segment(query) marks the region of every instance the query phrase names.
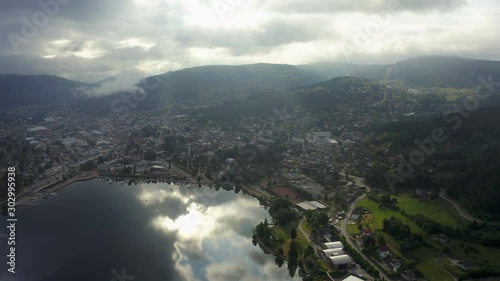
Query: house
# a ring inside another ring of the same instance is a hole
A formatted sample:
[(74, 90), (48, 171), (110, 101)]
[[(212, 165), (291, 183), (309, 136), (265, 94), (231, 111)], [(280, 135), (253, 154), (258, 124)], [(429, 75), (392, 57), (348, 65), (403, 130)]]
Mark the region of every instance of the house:
[(364, 248), (365, 238), (367, 237), (363, 236), (358, 236), (356, 239), (356, 244), (357, 244), (359, 248)]
[(400, 275), (403, 280), (410, 281), (416, 281), (417, 279), (417, 277), (414, 271), (412, 270), (408, 270), (401, 272), (401, 274)]
[(416, 195), (419, 197), (425, 197), (430, 195), (432, 193), (429, 190), (425, 189), (416, 189)]
[(398, 259), (394, 259), (390, 261), (389, 266), (394, 272), (397, 272), (399, 268), (400, 268), (402, 264), (402, 260)]
[(361, 215), (361, 213), (359, 209), (355, 209), (352, 213), (351, 218), (351, 220), (355, 221), (359, 219)]
[(372, 234), (371, 229), (367, 228), (364, 228), (362, 232), (362, 235), (365, 236), (372, 236)]
[(383, 246), (380, 246), (377, 250), (378, 255), (382, 258), (384, 258), (390, 255), (390, 251), (388, 247), (385, 245), (381, 245)]
[(463, 270), (466, 271), (468, 271), (472, 269), (473, 267), (474, 266), (470, 263), (466, 261), (461, 261), (456, 263), (457, 267), (458, 267)]
[(441, 234), (437, 235), (434, 235), (429, 238), (435, 241), (437, 241), (441, 243), (445, 244), (449, 242), (450, 242), (450, 241), (447, 235), (445, 234)]

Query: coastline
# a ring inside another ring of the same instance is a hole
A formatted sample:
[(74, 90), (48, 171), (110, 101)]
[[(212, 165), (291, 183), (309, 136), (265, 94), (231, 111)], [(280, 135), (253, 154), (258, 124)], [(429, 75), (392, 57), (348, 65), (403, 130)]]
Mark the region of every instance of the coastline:
[(69, 179), (50, 185), (43, 187), (41, 187), (29, 193), (25, 194), (18, 195), (18, 200), (16, 205), (36, 206), (41, 199), (51, 193), (57, 192), (67, 186), (72, 184), (76, 182), (92, 180), (98, 177), (100, 173), (94, 172), (90, 173), (87, 173), (73, 177)]

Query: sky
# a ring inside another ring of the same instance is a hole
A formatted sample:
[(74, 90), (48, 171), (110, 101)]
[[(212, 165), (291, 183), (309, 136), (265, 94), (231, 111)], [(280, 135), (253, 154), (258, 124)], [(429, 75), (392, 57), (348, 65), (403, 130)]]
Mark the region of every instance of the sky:
[(268, 63), (303, 64), (321, 61), (335, 61), (367, 64), (396, 62), (412, 57), (426, 55), (449, 55), (500, 61), (500, 38), (496, 29), (500, 23), (500, 0), (469, 1), (465, 0), (290, 0), (284, 1), (264, 0), (49, 0), (0, 1), (0, 74), (49, 74), (86, 82), (95, 82), (110, 76), (129, 77), (143, 77), (200, 65)]

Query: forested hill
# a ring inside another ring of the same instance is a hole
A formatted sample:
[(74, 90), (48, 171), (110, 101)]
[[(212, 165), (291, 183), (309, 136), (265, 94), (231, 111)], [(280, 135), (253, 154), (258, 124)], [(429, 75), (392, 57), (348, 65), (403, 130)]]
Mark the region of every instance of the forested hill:
[[(141, 81), (137, 81), (137, 87), (141, 87), (147, 92), (148, 96), (140, 105), (153, 107), (163, 102), (168, 101), (172, 102), (193, 100), (202, 103), (224, 98), (239, 99), (252, 94), (267, 93), (275, 91), (283, 91), (316, 83), (322, 81), (319, 75), (290, 65), (264, 64), (255, 64), (251, 65), (231, 66), (205, 66), (185, 69), (151, 77), (148, 77)], [(108, 106), (116, 97), (125, 92), (110, 93), (101, 97), (86, 97), (81, 90), (91, 90), (113, 80), (113, 78), (106, 79), (94, 84), (87, 84), (80, 82), (68, 80), (54, 76), (6, 75), (0, 75), (0, 97), (3, 101), (0, 107), (7, 108), (20, 106), (71, 103), (82, 105), (86, 107), (98, 107), (104, 104)]]
[(237, 99), (245, 97), (251, 94), (267, 93), (287, 90), (316, 83), (321, 81), (321, 77), (313, 72), (302, 70), (294, 66), (288, 65), (266, 64), (255, 64), (251, 65), (231, 66), (207, 66), (191, 68), (173, 72), (167, 74), (156, 76), (159, 86), (148, 91), (149, 96), (148, 100), (153, 103), (166, 100), (173, 101), (193, 100), (200, 101), (209, 101), (215, 98), (226, 98)]
[(24, 106), (35, 105), (49, 105), (71, 103), (73, 101), (75, 89), (84, 86), (89, 86), (89, 85), (81, 82), (69, 80), (57, 76), (41, 75), (0, 75), (0, 97), (2, 101), (0, 104), (0, 108), (4, 108)]
[(356, 77), (362, 77), (374, 80), (400, 80), (413, 85), (418, 85), (444, 87), (467, 88), (475, 87), (481, 84), (478, 78), (481, 76), (485, 78), (491, 75), (496, 80), (500, 79), (500, 61), (479, 60), (459, 57), (439, 56), (426, 56), (408, 59), (394, 64), (376, 65), (363, 65), (343, 63), (320, 63), (304, 66), (302, 68), (321, 74), (325, 75), (324, 78), (348, 75)]
[(386, 176), (388, 171), (396, 175), (400, 175), (398, 167), (402, 162), (398, 156), (403, 156), (408, 161), (411, 152), (421, 149), (415, 144), (415, 140), (422, 141), (432, 135), (433, 129), (444, 128), (446, 139), (443, 143), (435, 143), (435, 151), (425, 158), (425, 162), (420, 165), (411, 165), (416, 170), (409, 176), (402, 177), (403, 181), (399, 182), (395, 185), (396, 189), (419, 188), (427, 188), (432, 187), (436, 192), (443, 187), (449, 195), (457, 200), (476, 215), (496, 219), (500, 218), (500, 164), (500, 129), (498, 125), (500, 121), (500, 107), (486, 107), (470, 113), (469, 118), (462, 118), (459, 113), (449, 115), (446, 119), (438, 118), (406, 122), (390, 123), (378, 132), (374, 137), (367, 141), (367, 146), (377, 160), (376, 164), (368, 174), (366, 178), (370, 184), (381, 187), (387, 187), (388, 183)]
[[(194, 100), (202, 102), (225, 98), (236, 99), (244, 98), (250, 95), (283, 91), (304, 87), (334, 78), (347, 76), (365, 78), (373, 80), (401, 80), (413, 86), (430, 86), (464, 88), (474, 88), (481, 83), (477, 78), (481, 76), (485, 78), (491, 74), (495, 82), (500, 76), (500, 62), (451, 57), (432, 56), (409, 59), (395, 64), (381, 65), (360, 65), (344, 63), (321, 63), (297, 66), (278, 64), (259, 64), (232, 66), (215, 65), (190, 68), (163, 74), (137, 81), (137, 86), (144, 88), (149, 96), (140, 106), (154, 106), (165, 101), (179, 101)], [(6, 108), (19, 106), (70, 103), (78, 103), (90, 107), (102, 105), (121, 93), (100, 98), (88, 98), (76, 89), (91, 89), (113, 79), (106, 79), (98, 83), (88, 84), (54, 76), (42, 75), (33, 76), (25, 75), (0, 75), (0, 97), (3, 101), (0, 107)]]

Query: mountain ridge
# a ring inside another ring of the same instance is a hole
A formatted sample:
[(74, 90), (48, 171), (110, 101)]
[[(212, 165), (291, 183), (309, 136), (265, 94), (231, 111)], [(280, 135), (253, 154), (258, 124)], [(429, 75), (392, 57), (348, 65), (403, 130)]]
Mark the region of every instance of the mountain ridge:
[[(351, 76), (381, 81), (386, 80), (400, 80), (411, 85), (462, 88), (472, 88), (480, 84), (478, 77), (492, 75), (494, 79), (500, 76), (500, 61), (482, 60), (461, 57), (441, 56), (426, 56), (411, 58), (392, 64), (380, 64), (368, 65), (337, 62), (322, 62), (305, 65), (298, 65), (263, 63), (236, 65), (215, 65), (197, 66), (147, 77), (137, 82), (137, 86), (147, 92), (150, 98), (143, 104), (149, 107), (163, 101), (198, 100), (211, 100), (218, 98), (226, 98), (239, 99), (253, 93), (263, 93), (273, 91), (285, 91), (303, 87), (326, 81), (336, 77)], [(80, 89), (93, 89), (115, 79), (109, 77), (94, 83), (86, 83), (51, 75), (31, 75), (5, 74), (0, 76), (0, 96), (4, 102), (0, 106), (4, 108), (23, 106), (82, 102), (87, 99)], [(154, 87), (145, 87), (147, 81), (153, 78), (158, 82)], [(124, 92), (111, 93), (111, 98)], [(87, 100), (100, 100), (96, 97)], [(85, 104), (92, 106), (92, 102)]]

